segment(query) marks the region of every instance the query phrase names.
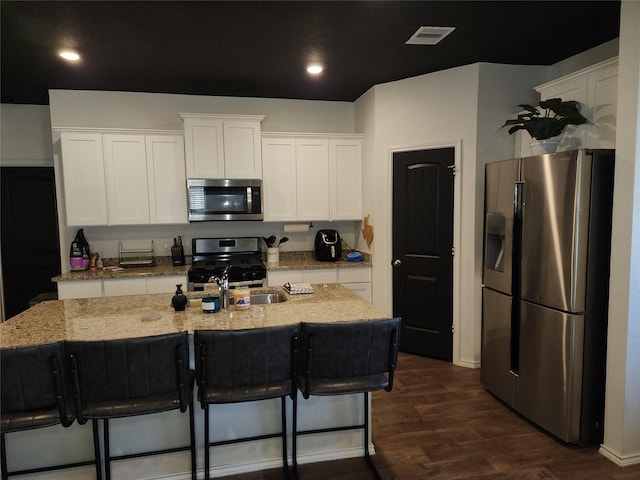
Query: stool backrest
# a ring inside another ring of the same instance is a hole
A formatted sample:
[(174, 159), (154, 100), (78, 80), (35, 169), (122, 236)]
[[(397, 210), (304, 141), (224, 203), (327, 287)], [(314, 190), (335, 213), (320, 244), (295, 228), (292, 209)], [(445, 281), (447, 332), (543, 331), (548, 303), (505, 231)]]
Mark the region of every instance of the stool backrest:
[[(250, 396), (251, 387), (261, 387), (279, 384), (284, 395), (295, 392), (294, 379), (297, 354), (297, 337), (299, 330), (299, 324), (294, 325), (251, 329), (222, 331), (210, 330), (196, 330), (194, 340), (197, 381), (200, 401), (204, 402), (203, 391), (224, 390), (228, 392), (228, 401), (233, 401), (234, 391), (238, 392), (235, 401), (246, 401)], [(258, 388), (254, 388), (255, 396), (265, 398), (268, 390)], [(246, 394), (240, 394), (242, 388), (248, 389)]]
[(1, 388), (0, 407), (2, 414), (25, 412), (40, 410), (57, 410), (62, 424), (68, 427), (73, 421), (73, 410), (67, 402), (70, 398), (64, 368), (63, 346), (61, 342), (54, 343), (1, 349), (0, 368)]
[(343, 323), (303, 323), (301, 330), (301, 353), (299, 383), (305, 397), (312, 394), (353, 393), (375, 390), (383, 388), (388, 391), (392, 389), (394, 372), (397, 360), (400, 325), (400, 318), (368, 320)]
[(180, 397), (180, 410), (185, 411), (188, 406), (190, 394), (189, 373), (189, 348), (187, 332), (162, 335), (103, 341), (74, 341), (65, 343), (65, 351), (73, 379), (77, 413), (79, 421), (83, 420), (83, 405), (92, 402), (127, 401), (177, 392)]

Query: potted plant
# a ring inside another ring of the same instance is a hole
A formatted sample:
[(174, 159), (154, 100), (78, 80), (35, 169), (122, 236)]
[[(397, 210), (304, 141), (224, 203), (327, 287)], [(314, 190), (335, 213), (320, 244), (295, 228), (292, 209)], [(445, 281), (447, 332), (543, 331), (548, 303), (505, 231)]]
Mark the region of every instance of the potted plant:
[(535, 143), (539, 143), (543, 150), (539, 153), (553, 153), (559, 142), (553, 138), (560, 135), (568, 125), (581, 125), (589, 122), (579, 111), (579, 102), (573, 101), (564, 101), (560, 98), (553, 98), (544, 101), (540, 101), (537, 107), (527, 104), (518, 105), (526, 111), (518, 114), (516, 119), (507, 120), (501, 128), (511, 126), (508, 131), (510, 135), (519, 130), (526, 130), (536, 142), (532, 142), (532, 149)]

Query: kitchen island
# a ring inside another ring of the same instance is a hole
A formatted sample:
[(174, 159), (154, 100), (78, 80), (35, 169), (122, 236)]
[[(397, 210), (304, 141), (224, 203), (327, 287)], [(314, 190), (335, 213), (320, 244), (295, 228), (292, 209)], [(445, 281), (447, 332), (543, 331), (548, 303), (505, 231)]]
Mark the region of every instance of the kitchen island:
[[(172, 294), (162, 294), (63, 300), (42, 302), (0, 325), (0, 347), (36, 344), (64, 340), (103, 340), (136, 337), (183, 331), (193, 332), (197, 329), (239, 329), (281, 325), (302, 322), (341, 322), (385, 318), (384, 313), (340, 285), (332, 284), (317, 284), (313, 294), (290, 295), (282, 288), (273, 287), (253, 289), (252, 293), (277, 291), (287, 298), (286, 302), (264, 305), (253, 305), (245, 310), (226, 309), (214, 314), (202, 313), (198, 297), (203, 297), (203, 292), (190, 292), (191, 306), (178, 313), (170, 305)], [(11, 468), (25, 468), (58, 461), (81, 461), (92, 457), (91, 426), (75, 424), (66, 430), (59, 426), (11, 434), (7, 438), (7, 452)], [(131, 453), (141, 449), (170, 447), (188, 442), (188, 429), (184, 415), (177, 412), (168, 412), (150, 416), (134, 417), (113, 421), (111, 432), (113, 438), (112, 449), (114, 454)], [(217, 406), (211, 410), (212, 439), (277, 432), (279, 421), (279, 399)], [(279, 441), (273, 439), (214, 448), (211, 456), (212, 476), (221, 476), (278, 467), (281, 463)], [(304, 401), (299, 395), (300, 429), (342, 425), (361, 422), (363, 413), (360, 396), (314, 397)], [(303, 437), (299, 439), (299, 463), (307, 463), (362, 455), (362, 441), (360, 432), (346, 431), (335, 434)], [(164, 456), (118, 462), (113, 465), (113, 476), (120, 479), (188, 478), (189, 464), (188, 454), (182, 452)], [(93, 478), (92, 466), (31, 477), (53, 479), (76, 479)], [(195, 402), (197, 455), (198, 469), (203, 466), (202, 411)], [(291, 420), (290, 404), (287, 418)]]

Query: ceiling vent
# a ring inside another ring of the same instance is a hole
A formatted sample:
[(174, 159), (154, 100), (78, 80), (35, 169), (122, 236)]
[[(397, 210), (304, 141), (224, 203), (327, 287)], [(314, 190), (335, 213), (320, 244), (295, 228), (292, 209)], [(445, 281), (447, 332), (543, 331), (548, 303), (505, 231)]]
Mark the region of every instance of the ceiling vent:
[(421, 26), (405, 44), (418, 45), (435, 45), (437, 44), (448, 35), (456, 29), (453, 27)]

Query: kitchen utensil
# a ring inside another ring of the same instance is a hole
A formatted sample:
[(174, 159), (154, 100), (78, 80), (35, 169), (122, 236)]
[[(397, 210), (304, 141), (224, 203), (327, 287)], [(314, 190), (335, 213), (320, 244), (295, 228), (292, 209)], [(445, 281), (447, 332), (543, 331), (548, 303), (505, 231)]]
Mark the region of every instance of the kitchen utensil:
[(278, 246), (288, 241), (290, 239), (287, 237), (282, 237), (279, 242), (278, 245)]
[(181, 236), (177, 236), (179, 237), (173, 239), (173, 247), (171, 247), (172, 265), (175, 266), (180, 266), (185, 265), (185, 261), (184, 250), (182, 244), (182, 240)]
[(273, 247), (275, 243), (276, 239), (276, 237), (275, 235), (271, 235), (268, 239), (267, 241), (268, 247)]

